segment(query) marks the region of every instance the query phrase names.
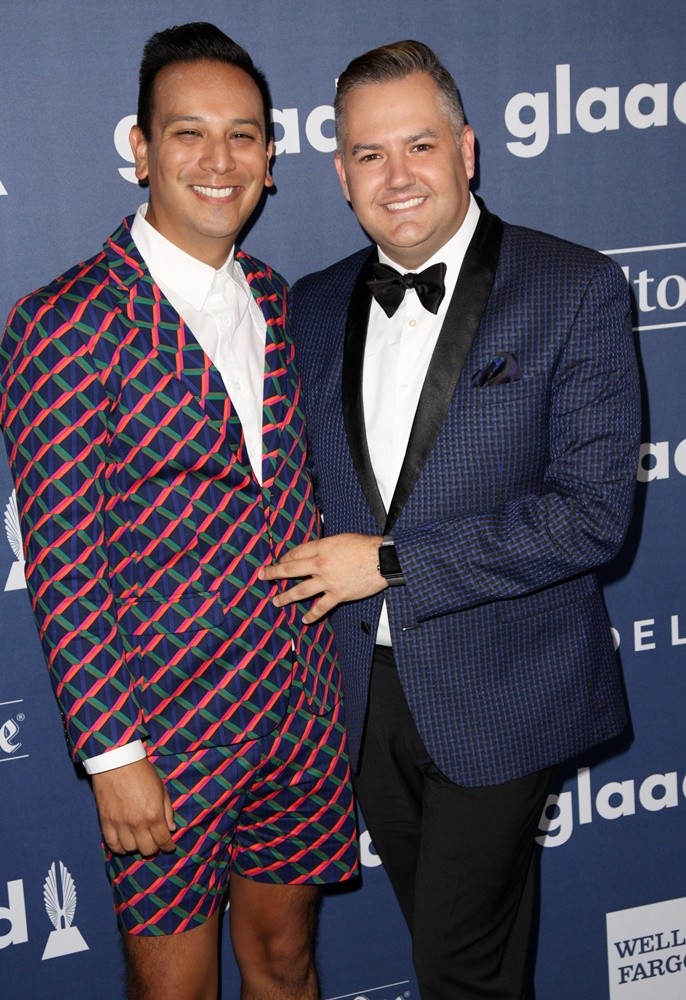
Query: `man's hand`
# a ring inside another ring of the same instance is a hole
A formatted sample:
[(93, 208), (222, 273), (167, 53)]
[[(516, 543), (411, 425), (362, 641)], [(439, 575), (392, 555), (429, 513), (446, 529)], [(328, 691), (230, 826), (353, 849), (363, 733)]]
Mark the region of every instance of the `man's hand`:
[(305, 624), (312, 624), (341, 603), (368, 597), (386, 588), (388, 583), (379, 573), (378, 549), (381, 543), (380, 537), (348, 533), (305, 543), (288, 551), (279, 562), (262, 569), (259, 574), (261, 579), (271, 580), (301, 578), (299, 582), (274, 598), (273, 602), (277, 607), (311, 598), (316, 598), (303, 618)]
[(150, 760), (142, 759), (115, 769), (92, 775), (92, 785), (97, 805), (103, 836), (110, 850), (115, 854), (138, 852), (146, 856), (154, 855), (159, 851), (175, 851), (175, 846), (170, 834), (176, 829), (172, 805), (165, 787)]

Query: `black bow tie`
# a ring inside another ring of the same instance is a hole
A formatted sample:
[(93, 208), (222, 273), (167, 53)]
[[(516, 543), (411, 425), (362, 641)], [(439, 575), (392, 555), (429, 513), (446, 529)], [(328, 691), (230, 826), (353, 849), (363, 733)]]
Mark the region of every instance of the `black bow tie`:
[(408, 273), (402, 274), (385, 263), (374, 262), (372, 266), (373, 279), (367, 282), (374, 297), (389, 318), (396, 312), (402, 301), (407, 289), (414, 288), (424, 308), (436, 315), (445, 293), (444, 279), (447, 268), (446, 264), (441, 262), (430, 266), (420, 273)]

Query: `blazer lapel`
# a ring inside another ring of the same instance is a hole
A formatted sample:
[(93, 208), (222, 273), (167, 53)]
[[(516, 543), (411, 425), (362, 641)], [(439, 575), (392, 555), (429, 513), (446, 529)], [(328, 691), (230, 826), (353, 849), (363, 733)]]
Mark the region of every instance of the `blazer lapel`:
[(221, 376), (181, 317), (154, 282), (131, 237), (127, 219), (105, 245), (111, 272), (120, 290), (123, 313), (132, 325), (149, 332), (151, 346), (155, 361), (173, 372), (201, 402), (209, 418), (221, 422), (229, 419), (231, 407)]
[(353, 290), (349, 307), (344, 348), (342, 375), (342, 394), (344, 425), (352, 460), (364, 494), (381, 529), (386, 520), (386, 512), (373, 470), (368, 448), (363, 405), (362, 383), (364, 355), (371, 299), (371, 293), (366, 283), (372, 277), (371, 265), (377, 258), (376, 250), (372, 250), (359, 272)]
[(489, 213), (481, 203), (481, 215), (463, 262), (458, 279), (425, 379), (412, 427), (404, 460), (385, 524), (384, 535), (390, 532), (411, 492), (429, 455), (445, 419), (463, 367), (492, 289), (502, 241), (503, 225), (498, 217)]
[(274, 277), (272, 270), (242, 251), (237, 251), (236, 258), (244, 272), (252, 297), (260, 310), (266, 329), (263, 381), (262, 434), (262, 467), (263, 489), (271, 490), (277, 470), (289, 448), (288, 442), (284, 443), (284, 435), (289, 433), (288, 425), (292, 401), (291, 390), (288, 384), (289, 363), (287, 357), (288, 349), (285, 337), (285, 301), (283, 281)]

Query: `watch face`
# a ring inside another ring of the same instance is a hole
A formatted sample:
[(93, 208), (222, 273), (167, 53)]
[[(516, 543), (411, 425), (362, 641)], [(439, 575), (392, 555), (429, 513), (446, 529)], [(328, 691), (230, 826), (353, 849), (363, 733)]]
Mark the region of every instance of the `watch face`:
[(379, 548), (379, 569), (382, 576), (387, 579), (397, 576), (401, 576), (402, 574), (398, 556), (393, 542), (384, 542)]

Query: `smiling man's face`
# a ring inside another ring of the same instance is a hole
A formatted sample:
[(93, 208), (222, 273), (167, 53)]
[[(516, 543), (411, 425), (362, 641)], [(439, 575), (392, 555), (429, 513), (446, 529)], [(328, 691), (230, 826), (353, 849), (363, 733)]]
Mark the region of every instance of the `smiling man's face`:
[(273, 143), (266, 141), (262, 98), (256, 83), (240, 68), (216, 61), (172, 63), (160, 71), (154, 82), (153, 105), (149, 140), (136, 125), (130, 133), (138, 180), (148, 180), (150, 188), (147, 221), (175, 245), (205, 263), (217, 268), (224, 263), (239, 233), (256, 207), (264, 187), (273, 185), (269, 169)]
[(453, 236), (464, 220), (469, 204), (469, 181), (474, 173), (474, 132), (465, 124), (457, 140), (435, 83), (426, 73), (418, 72), (401, 79), (355, 87), (346, 96), (344, 110), (343, 149), (335, 155), (336, 168), (345, 194), (364, 229), (389, 257), (405, 269), (416, 269), (431, 257)]

